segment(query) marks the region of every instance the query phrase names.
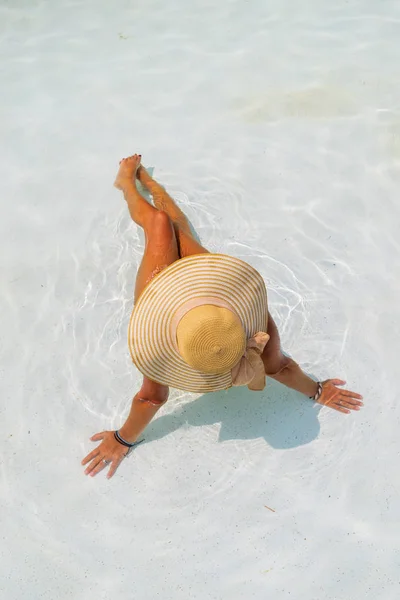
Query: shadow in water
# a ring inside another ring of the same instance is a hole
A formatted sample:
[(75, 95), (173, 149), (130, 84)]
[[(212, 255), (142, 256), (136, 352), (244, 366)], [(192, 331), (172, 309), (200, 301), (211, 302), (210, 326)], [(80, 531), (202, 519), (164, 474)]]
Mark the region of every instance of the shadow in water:
[(250, 392), (247, 388), (232, 388), (228, 391), (206, 394), (187, 404), (181, 405), (171, 414), (161, 416), (150, 424), (146, 432), (146, 442), (160, 439), (183, 426), (201, 426), (221, 423), (219, 441), (264, 438), (271, 447), (278, 449), (289, 449), (309, 443), (317, 437), (320, 429), (318, 419), (319, 407), (300, 394), (283, 386), (273, 380), (269, 380), (266, 389), (261, 393)]

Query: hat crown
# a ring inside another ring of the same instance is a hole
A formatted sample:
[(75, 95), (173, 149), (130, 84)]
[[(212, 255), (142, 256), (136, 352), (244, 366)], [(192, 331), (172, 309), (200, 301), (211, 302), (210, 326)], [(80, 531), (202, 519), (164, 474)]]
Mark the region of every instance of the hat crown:
[(232, 311), (227, 308), (210, 304), (205, 304), (191, 309), (182, 317), (176, 329), (176, 337), (177, 347), (181, 356), (186, 363), (199, 372), (216, 375), (228, 372), (238, 363), (246, 348), (246, 335), (239, 317)]

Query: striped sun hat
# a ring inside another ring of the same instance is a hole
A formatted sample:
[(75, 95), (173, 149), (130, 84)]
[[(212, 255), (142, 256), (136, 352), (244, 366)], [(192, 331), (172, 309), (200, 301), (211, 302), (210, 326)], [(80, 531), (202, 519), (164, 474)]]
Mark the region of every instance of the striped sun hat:
[(265, 375), (261, 354), (269, 338), (267, 331), (268, 308), (266, 287), (261, 275), (252, 267), (244, 261), (223, 254), (202, 254), (180, 259), (161, 272), (146, 286), (133, 311), (130, 321), (128, 339), (132, 360), (143, 375), (158, 383), (182, 390), (201, 393), (227, 389), (235, 385), (246, 385), (253, 390), (262, 390), (265, 386)]

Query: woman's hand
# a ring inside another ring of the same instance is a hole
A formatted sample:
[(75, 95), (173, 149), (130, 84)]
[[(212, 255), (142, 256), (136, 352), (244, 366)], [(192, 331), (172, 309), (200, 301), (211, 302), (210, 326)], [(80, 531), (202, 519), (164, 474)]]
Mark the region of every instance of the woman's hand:
[(105, 431), (91, 436), (91, 441), (98, 441), (102, 440), (101, 444), (94, 450), (85, 457), (81, 464), (85, 465), (90, 462), (85, 471), (86, 475), (94, 476), (110, 464), (110, 468), (106, 478), (111, 478), (126, 455), (129, 449), (115, 440), (113, 431)]
[(320, 397), (316, 402), (334, 409), (340, 412), (348, 414), (350, 411), (354, 410), (358, 411), (363, 405), (361, 395), (347, 390), (341, 389), (336, 386), (342, 386), (347, 382), (337, 379), (330, 379), (321, 383), (322, 387), (322, 392)]

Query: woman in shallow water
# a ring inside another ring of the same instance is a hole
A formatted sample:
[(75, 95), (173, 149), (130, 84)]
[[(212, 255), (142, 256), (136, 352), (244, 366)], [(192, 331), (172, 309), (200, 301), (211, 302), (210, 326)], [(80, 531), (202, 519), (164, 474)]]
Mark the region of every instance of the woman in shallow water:
[[(168, 398), (169, 386), (184, 390), (203, 393), (246, 385), (254, 392), (264, 390), (266, 375), (322, 404), (345, 414), (360, 410), (362, 396), (339, 387), (346, 383), (338, 379), (316, 382), (306, 375), (296, 362), (282, 353), (278, 330), (268, 310), (266, 289), (262, 278), (250, 265), (232, 257), (210, 253), (193, 238), (187, 218), (167, 193), (140, 164), (141, 155), (134, 155), (122, 161), (114, 185), (123, 192), (131, 217), (145, 231), (145, 251), (137, 276), (135, 290), (135, 305), (129, 328), (129, 342), (132, 359), (143, 375), (143, 385), (133, 399), (128, 418), (119, 430), (96, 433), (90, 440), (101, 443), (81, 461), (87, 467), (84, 473), (93, 476), (109, 466), (107, 477), (112, 477), (121, 462), (137, 443), (138, 437)], [(136, 179), (151, 193), (155, 207), (151, 206), (137, 189)]]

